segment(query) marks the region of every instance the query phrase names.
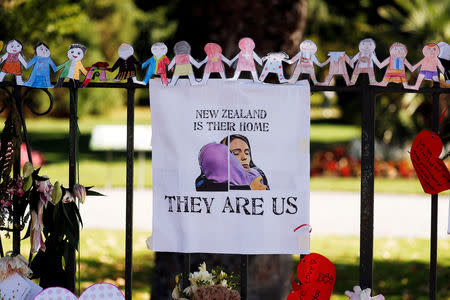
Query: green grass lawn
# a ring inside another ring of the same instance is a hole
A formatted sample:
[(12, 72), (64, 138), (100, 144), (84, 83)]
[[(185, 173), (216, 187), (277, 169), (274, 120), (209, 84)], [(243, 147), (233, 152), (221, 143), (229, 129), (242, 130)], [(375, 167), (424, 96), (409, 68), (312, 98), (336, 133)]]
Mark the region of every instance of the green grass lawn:
[[(428, 283), (429, 241), (425, 239), (383, 238), (374, 240), (374, 290), (385, 295), (387, 299), (399, 300), (404, 299), (423, 300), (428, 299)], [(124, 291), (125, 281), (124, 277), (125, 259), (125, 234), (121, 231), (81, 230), (81, 292), (95, 282), (109, 282), (115, 284)], [(344, 290), (349, 290), (359, 281), (359, 239), (355, 237), (313, 237), (311, 241), (311, 252), (317, 252), (329, 258), (335, 264), (337, 275), (332, 300), (342, 300), (347, 299), (344, 295)], [(134, 232), (133, 251), (133, 300), (148, 300), (151, 292), (151, 283), (154, 265), (154, 253), (146, 249), (145, 241), (151, 232)], [(438, 299), (450, 299), (450, 239), (438, 241)], [(293, 256), (293, 270), (298, 262), (299, 256)], [(28, 240), (23, 246), (24, 251), (28, 249)], [(3, 239), (4, 246), (8, 247), (9, 243)], [(168, 274), (174, 276), (177, 274)]]

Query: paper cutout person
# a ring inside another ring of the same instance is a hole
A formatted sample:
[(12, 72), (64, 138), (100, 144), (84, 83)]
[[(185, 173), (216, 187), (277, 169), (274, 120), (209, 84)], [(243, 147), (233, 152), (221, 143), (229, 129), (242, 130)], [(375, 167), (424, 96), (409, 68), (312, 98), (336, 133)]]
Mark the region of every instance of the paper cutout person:
[(374, 62), (381, 69), (381, 64), (375, 55), (375, 51), (376, 45), (374, 40), (370, 38), (367, 38), (360, 41), (359, 46), (359, 52), (353, 57), (352, 61), (353, 63), (357, 62), (353, 72), (351, 80), (350, 85), (354, 85), (355, 84), (360, 73), (367, 73), (369, 76), (369, 81), (371, 85), (379, 84), (378, 83), (375, 78), (373, 64)]
[(440, 53), (438, 57), (440, 61), (444, 68), (444, 75), (446, 82), (446, 83), (450, 83), (450, 46), (448, 43), (444, 42), (440, 42), (437, 44), (440, 49)]
[(109, 68), (109, 64), (106, 62), (98, 62), (87, 68), (86, 69), (88, 72), (85, 77), (85, 79), (82, 84), (82, 88), (86, 88), (90, 82), (91, 80), (95, 80), (98, 77), (100, 81), (107, 81), (108, 79), (106, 75), (107, 70), (109, 73), (111, 70), (111, 68)]
[(153, 74), (161, 75), (161, 80), (164, 85), (168, 85), (166, 66), (170, 64), (170, 60), (166, 56), (168, 50), (166, 45), (161, 42), (153, 44), (151, 48), (151, 53), (154, 55), (142, 64), (143, 69), (148, 66), (147, 73), (143, 82), (146, 86)]
[(114, 80), (116, 81), (125, 80), (131, 78), (133, 82), (139, 84), (144, 84), (140, 81), (136, 79), (136, 69), (135, 65), (139, 65), (138, 60), (134, 56), (134, 49), (130, 44), (126, 43), (122, 43), (119, 47), (118, 52), (119, 57), (112, 67), (110, 72), (114, 72), (119, 67), (119, 71)]
[(28, 63), (26, 67), (28, 69), (33, 66), (32, 72), (28, 80), (24, 84), (24, 86), (32, 87), (37, 88), (53, 88), (50, 78), (50, 66), (55, 73), (57, 67), (50, 57), (50, 51), (48, 46), (44, 42), (40, 42), (34, 46), (35, 55)]
[(419, 74), (415, 86), (408, 86), (408, 88), (418, 90), (423, 80), (427, 80), (439, 82), (439, 76), (438, 69), (443, 73), (445, 73), (445, 69), (438, 58), (440, 51), (439, 47), (433, 43), (425, 45), (422, 51), (424, 56), (424, 58), (415, 65), (413, 66), (411, 71), (413, 71), (420, 67)]
[(317, 51), (317, 45), (313, 41), (309, 40), (305, 40), (299, 45), (300, 51), (295, 56), (288, 61), (289, 65), (297, 61), (298, 61), (293, 73), (292, 77), (288, 80), (290, 84), (291, 83), (295, 83), (299, 77), (303, 73), (309, 75), (314, 84), (317, 84), (318, 82), (315, 75), (314, 64), (319, 65), (317, 66), (322, 67), (326, 64), (320, 63), (315, 55)]
[(405, 70), (405, 66), (410, 70), (412, 70), (412, 66), (406, 58), (407, 53), (407, 49), (405, 45), (400, 43), (395, 43), (391, 45), (389, 52), (390, 52), (390, 57), (386, 58), (381, 64), (381, 68), (388, 65), (386, 72), (382, 81), (378, 85), (382, 86), (386, 86), (389, 82), (402, 83), (405, 88), (408, 86), (406, 78)]
[(171, 69), (175, 66), (175, 70), (170, 83), (169, 82), (169, 86), (174, 86), (178, 80), (179, 76), (188, 76), (191, 85), (198, 85), (198, 83), (195, 79), (191, 63), (198, 69), (201, 65), (190, 55), (191, 51), (191, 47), (188, 42), (184, 41), (178, 41), (174, 46), (174, 50), (175, 56), (169, 64), (168, 68)]
[(222, 53), (222, 49), (221, 46), (215, 43), (207, 43), (204, 48), (205, 53), (206, 52), (207, 56), (204, 60), (200, 62), (200, 65), (206, 64), (201, 84), (206, 84), (209, 78), (211, 73), (219, 73), (222, 79), (226, 79), (223, 63), (224, 62), (229, 66), (231, 65), (231, 61), (226, 58)]
[(288, 82), (287, 81), (284, 76), (282, 62), (288, 62), (288, 55), (284, 52), (271, 52), (266, 55), (266, 56), (261, 59), (264, 61), (266, 61), (261, 74), (259, 80), (263, 82), (269, 73), (273, 73), (277, 74), (280, 83)]
[(21, 42), (15, 39), (9, 41), (6, 45), (6, 53), (1, 58), (0, 63), (4, 62), (0, 74), (0, 82), (3, 82), (4, 78), (7, 74), (11, 74), (15, 75), (16, 79), (16, 85), (23, 85), (22, 72), (22, 64), (25, 68), (27, 64), (25, 59), (22, 54), (23, 47)]
[(231, 80), (237, 80), (239, 76), (242, 71), (250, 71), (252, 75), (254, 82), (259, 82), (254, 62), (254, 59), (260, 65), (262, 65), (262, 61), (260, 57), (254, 52), (255, 45), (254, 41), (250, 38), (246, 37), (241, 39), (238, 44), (241, 51), (230, 61), (232, 65), (237, 59), (237, 67), (234, 75)]
[(316, 85), (327, 86), (330, 84), (331, 80), (335, 75), (339, 75), (343, 76), (347, 86), (350, 84), (349, 76), (346, 67), (346, 63), (353, 67), (353, 63), (344, 51), (337, 51), (333, 52), (328, 53), (329, 58), (322, 65), (330, 64), (329, 68), (329, 72), (325, 82), (321, 83), (317, 83)]
[(63, 82), (66, 78), (72, 81), (75, 87), (80, 78), (80, 72), (85, 75), (87, 74), (87, 70), (84, 67), (81, 61), (86, 53), (86, 46), (79, 44), (71, 44), (67, 53), (68, 59), (66, 62), (60, 65), (56, 69), (56, 71), (62, 70), (61, 74), (55, 87), (62, 87)]

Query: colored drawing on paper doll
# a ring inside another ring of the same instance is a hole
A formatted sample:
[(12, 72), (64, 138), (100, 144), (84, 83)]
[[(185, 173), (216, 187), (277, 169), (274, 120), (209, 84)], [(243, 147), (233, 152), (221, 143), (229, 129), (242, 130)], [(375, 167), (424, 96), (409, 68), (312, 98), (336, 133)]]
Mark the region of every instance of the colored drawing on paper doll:
[(15, 75), (17, 85), (23, 85), (22, 72), (22, 66), (25, 67), (28, 65), (22, 53), (23, 47), (21, 42), (15, 39), (9, 41), (6, 45), (6, 52), (1, 58), (0, 63), (3, 63), (0, 73), (0, 82), (3, 82), (5, 76), (9, 74)]
[(207, 56), (204, 60), (200, 62), (200, 66), (206, 63), (201, 84), (206, 84), (209, 78), (211, 73), (219, 73), (222, 79), (226, 79), (224, 66), (223, 63), (224, 62), (229, 66), (231, 65), (231, 61), (226, 58), (222, 53), (222, 49), (221, 46), (215, 43), (207, 43), (204, 48), (204, 50)]
[(154, 55), (142, 64), (143, 69), (148, 68), (143, 82), (146, 86), (153, 75), (159, 75), (163, 84), (166, 85), (168, 84), (167, 75), (167, 67), (170, 63), (170, 61), (166, 55), (168, 50), (167, 46), (163, 42), (158, 42), (153, 44), (151, 48), (151, 53)]
[(117, 69), (120, 69), (114, 79), (116, 81), (126, 80), (130, 77), (134, 83), (142, 84), (136, 77), (136, 65), (140, 65), (138, 61), (134, 55), (134, 50), (132, 46), (128, 43), (124, 43), (119, 46), (118, 53), (119, 57), (111, 68), (111, 72), (113, 72)]
[(406, 58), (407, 53), (407, 49), (405, 45), (397, 42), (397, 43), (392, 44), (389, 50), (390, 56), (384, 60), (381, 64), (381, 68), (388, 66), (386, 72), (382, 81), (378, 85), (382, 86), (386, 86), (390, 82), (398, 83), (402, 83), (405, 88), (408, 86), (406, 77), (405, 68), (406, 67), (410, 70), (412, 70), (412, 66)]
[(62, 70), (57, 83), (54, 87), (62, 87), (63, 82), (67, 79), (71, 80), (75, 86), (80, 79), (80, 73), (86, 76), (87, 71), (84, 67), (81, 61), (82, 61), (86, 52), (86, 47), (81, 44), (71, 44), (67, 53), (68, 59), (66, 62), (56, 67), (56, 71)]
[(254, 61), (255, 61), (260, 65), (262, 65), (262, 59), (254, 52), (255, 45), (254, 41), (250, 38), (246, 37), (241, 39), (238, 44), (240, 51), (231, 61), (231, 65), (237, 60), (237, 66), (232, 80), (238, 80), (239, 76), (242, 71), (247, 71), (251, 72), (254, 82), (259, 82)]
[(111, 70), (109, 67), (109, 63), (105, 62), (98, 62), (87, 68), (85, 69), (88, 71), (82, 84), (82, 88), (86, 88), (91, 81), (94, 80), (107, 81), (108, 79), (106, 73), (106, 72), (110, 72)]
[(444, 68), (444, 75), (446, 82), (446, 83), (450, 83), (450, 46), (448, 43), (444, 42), (440, 42), (437, 44), (440, 49), (440, 53), (438, 57), (440, 61)]
[(288, 56), (285, 52), (273, 52), (269, 53), (264, 57), (261, 59), (266, 62), (265, 63), (259, 79), (262, 83), (270, 72), (276, 74), (280, 83), (284, 83), (288, 81), (286, 80), (284, 76), (283, 67), (282, 63), (284, 62), (288, 62), (289, 57)]
[(314, 84), (317, 84), (318, 82), (315, 75), (314, 64), (322, 68), (325, 64), (319, 62), (315, 54), (317, 51), (317, 46), (312, 40), (306, 40), (301, 43), (299, 47), (300, 51), (292, 58), (287, 62), (290, 64), (297, 62), (293, 74), (289, 80), (288, 79), (289, 83), (296, 83), (301, 73), (302, 74), (308, 74)]
[(350, 81), (346, 66), (347, 64), (353, 67), (353, 63), (344, 51), (334, 51), (328, 53), (329, 58), (322, 65), (330, 64), (329, 68), (329, 72), (325, 82), (321, 83), (317, 83), (317, 85), (328, 86), (335, 75), (339, 75), (343, 76), (347, 86), (350, 84)]
[(420, 69), (418, 77), (415, 86), (408, 86), (408, 88), (418, 90), (423, 80), (428, 80), (432, 81), (439, 82), (439, 71), (445, 74), (445, 70), (438, 57), (440, 54), (440, 49), (437, 44), (432, 43), (425, 45), (422, 51), (424, 58), (412, 67), (412, 72), (418, 68)]
[(381, 64), (377, 58), (375, 52), (376, 44), (374, 40), (370, 38), (367, 38), (360, 41), (359, 46), (359, 52), (352, 58), (352, 63), (356, 63), (353, 73), (351, 78), (350, 85), (354, 85), (356, 82), (360, 73), (366, 73), (369, 77), (369, 81), (371, 85), (377, 85), (378, 83), (375, 77), (373, 64), (375, 63), (381, 69)]
[(57, 67), (50, 57), (50, 49), (44, 42), (40, 42), (34, 46), (35, 55), (28, 63), (26, 67), (28, 69), (31, 67), (33, 67), (31, 74), (28, 80), (24, 84), (24, 86), (32, 87), (37, 88), (53, 88), (50, 78), (50, 68), (55, 72)]
[(174, 86), (178, 80), (179, 76), (188, 76), (191, 85), (199, 85), (195, 78), (192, 67), (192, 63), (198, 69), (201, 65), (190, 55), (191, 51), (191, 47), (189, 43), (185, 41), (178, 41), (174, 46), (174, 50), (175, 56), (170, 63), (168, 67), (171, 71), (174, 66), (175, 68), (171, 81), (170, 80), (169, 86)]

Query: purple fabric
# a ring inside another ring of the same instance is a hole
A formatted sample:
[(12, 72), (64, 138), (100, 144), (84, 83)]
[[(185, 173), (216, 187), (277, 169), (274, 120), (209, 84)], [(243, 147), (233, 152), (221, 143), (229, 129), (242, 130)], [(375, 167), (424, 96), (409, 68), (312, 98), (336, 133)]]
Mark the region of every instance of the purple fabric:
[(435, 76), (439, 77), (439, 76), (438, 72), (429, 71), (423, 70), (418, 73), (424, 75), (426, 80), (433, 80), (434, 75)]
[(230, 164), (230, 185), (250, 185), (250, 184), (254, 178), (260, 175), (258, 171), (250, 169), (247, 173), (236, 157), (231, 153), (226, 145), (214, 143), (211, 143), (206, 145), (200, 150), (199, 163), (206, 178), (215, 182), (222, 183), (228, 181), (228, 157)]

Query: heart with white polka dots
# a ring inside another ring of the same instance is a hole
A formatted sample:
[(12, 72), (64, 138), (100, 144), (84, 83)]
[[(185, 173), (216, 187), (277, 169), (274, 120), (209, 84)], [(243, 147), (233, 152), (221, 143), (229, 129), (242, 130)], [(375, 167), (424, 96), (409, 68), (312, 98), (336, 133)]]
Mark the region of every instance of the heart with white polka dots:
[(33, 300), (126, 300), (123, 294), (115, 285), (107, 283), (98, 283), (91, 286), (83, 292), (79, 298), (75, 296), (72, 292), (64, 288), (58, 287), (54, 287), (48, 288), (39, 293)]

